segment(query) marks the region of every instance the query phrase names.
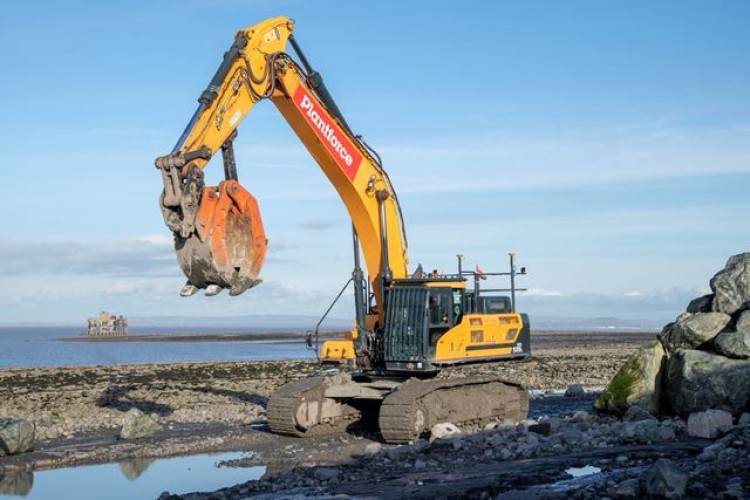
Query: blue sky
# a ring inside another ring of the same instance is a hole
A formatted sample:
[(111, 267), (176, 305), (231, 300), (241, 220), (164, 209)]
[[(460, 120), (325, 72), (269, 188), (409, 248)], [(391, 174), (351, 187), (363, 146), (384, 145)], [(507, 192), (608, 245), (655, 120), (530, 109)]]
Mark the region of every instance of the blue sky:
[[(264, 285), (239, 297), (181, 299), (177, 293), (183, 281), (156, 203), (161, 181), (152, 159), (171, 150), (237, 29), (280, 14), (296, 20), (295, 34), (314, 67), (320, 71), (352, 127), (382, 154), (405, 213), (412, 263), (452, 272), (456, 253), (465, 253), (467, 265), (505, 269), (508, 250), (530, 271), (522, 283), (530, 289), (518, 302), (531, 315), (614, 316), (668, 321), (679, 313), (693, 296), (707, 292), (709, 279), (732, 254), (750, 250), (750, 42), (749, 3), (552, 1), (546, 2), (226, 1), (16, 2), (6, 5), (0, 23), (0, 59), (3, 63), (0, 149), (4, 152), (0, 210), (5, 214), (0, 249), (0, 322), (78, 321), (103, 309), (132, 316), (185, 315), (321, 314), (351, 272), (350, 222), (334, 191), (270, 102), (257, 106), (241, 126), (236, 146), (241, 181), (259, 198), (270, 243)], [(335, 315), (346, 318), (351, 304), (345, 302)], [(208, 170), (208, 179), (219, 179), (219, 164)]]

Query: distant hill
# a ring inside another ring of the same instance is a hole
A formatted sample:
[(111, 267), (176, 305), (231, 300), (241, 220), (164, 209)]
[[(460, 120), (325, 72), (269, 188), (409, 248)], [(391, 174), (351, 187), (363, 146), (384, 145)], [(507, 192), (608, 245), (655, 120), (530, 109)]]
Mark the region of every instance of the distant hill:
[(639, 320), (625, 319), (614, 317), (603, 317), (591, 318), (544, 316), (531, 316), (531, 324), (533, 329), (546, 330), (613, 330), (617, 329), (622, 330), (660, 330), (666, 322), (655, 320)]

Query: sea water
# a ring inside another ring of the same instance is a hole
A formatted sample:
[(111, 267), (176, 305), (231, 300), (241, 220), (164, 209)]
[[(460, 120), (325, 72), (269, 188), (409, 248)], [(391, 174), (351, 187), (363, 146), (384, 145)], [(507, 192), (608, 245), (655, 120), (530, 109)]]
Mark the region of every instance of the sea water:
[[(0, 327), (0, 368), (130, 364), (143, 363), (160, 363), (198, 361), (241, 361), (299, 359), (310, 359), (315, 357), (315, 352), (307, 348), (303, 340), (304, 334), (299, 332), (299, 341), (202, 341), (198, 342), (180, 341), (141, 342), (137, 341), (113, 342), (102, 341), (74, 342), (63, 340), (78, 337), (81, 333), (74, 327)], [(145, 333), (161, 334), (174, 333), (176, 329), (155, 328), (131, 329), (131, 335), (141, 335)], [(202, 328), (193, 331), (180, 327), (180, 333), (189, 333), (219, 334), (227, 331)], [(279, 332), (289, 332), (291, 329), (278, 329)]]

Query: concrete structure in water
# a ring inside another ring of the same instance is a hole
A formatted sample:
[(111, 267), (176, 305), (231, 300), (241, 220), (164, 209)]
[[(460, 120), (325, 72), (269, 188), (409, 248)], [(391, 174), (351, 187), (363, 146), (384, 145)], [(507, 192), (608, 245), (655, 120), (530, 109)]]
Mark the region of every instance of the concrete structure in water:
[(82, 335), (89, 336), (101, 337), (128, 336), (128, 320), (121, 315), (119, 316), (111, 315), (106, 311), (102, 311), (99, 316), (88, 319), (88, 326)]

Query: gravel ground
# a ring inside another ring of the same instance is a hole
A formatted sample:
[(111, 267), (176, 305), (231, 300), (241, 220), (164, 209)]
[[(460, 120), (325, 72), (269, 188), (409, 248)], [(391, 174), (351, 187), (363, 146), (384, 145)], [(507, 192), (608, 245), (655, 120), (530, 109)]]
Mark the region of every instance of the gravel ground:
[[(631, 421), (589, 413), (595, 394), (569, 399), (554, 391), (578, 384), (594, 390), (603, 388), (631, 353), (655, 333), (595, 332), (536, 332), (533, 337), (534, 357), (530, 360), (466, 366), (447, 371), (440, 376), (457, 377), (475, 374), (497, 374), (535, 390), (529, 419), (518, 425), (488, 429), (464, 429), (460, 435), (431, 442), (420, 440), (410, 446), (383, 445), (376, 429), (362, 427), (338, 436), (297, 439), (270, 434), (264, 425), (266, 399), (280, 384), (317, 372), (316, 364), (305, 361), (202, 363), (0, 370), (0, 417), (23, 417), (37, 424), (36, 451), (18, 456), (0, 458), (0, 475), (12, 470), (37, 469), (138, 458), (151, 458), (212, 451), (253, 450), (253, 457), (229, 466), (267, 465), (264, 479), (211, 493), (187, 495), (194, 498), (224, 498), (318, 496), (388, 497), (405, 493), (416, 498), (502, 497), (506, 494), (537, 497), (619, 498), (659, 494), (649, 490), (657, 458), (665, 458), (686, 480), (684, 495), (723, 498), (744, 498), (750, 483), (748, 452), (750, 429), (740, 424), (718, 441), (702, 441), (688, 437), (683, 420), (674, 419)], [(134, 406), (150, 414), (164, 425), (164, 431), (151, 438), (128, 441), (115, 439), (125, 412)], [(587, 465), (597, 466), (600, 472), (575, 480), (564, 470)]]

